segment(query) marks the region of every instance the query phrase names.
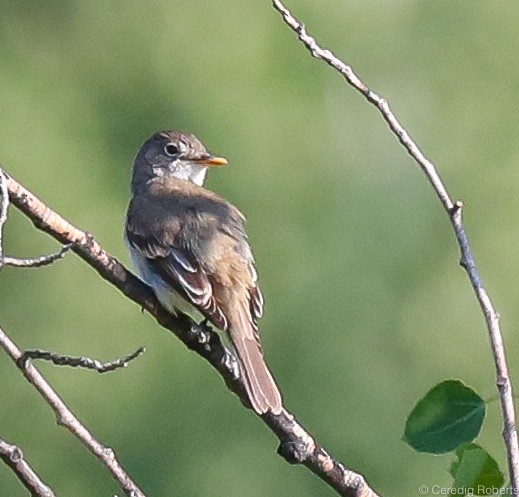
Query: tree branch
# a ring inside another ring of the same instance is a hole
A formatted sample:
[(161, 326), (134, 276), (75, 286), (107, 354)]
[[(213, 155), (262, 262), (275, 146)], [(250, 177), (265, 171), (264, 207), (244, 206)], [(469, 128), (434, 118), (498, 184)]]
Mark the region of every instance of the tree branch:
[[(231, 351), (225, 348), (216, 332), (204, 324), (198, 325), (187, 317), (180, 314), (175, 316), (167, 312), (160, 304), (151, 289), (131, 273), (114, 257), (104, 250), (92, 235), (74, 226), (11, 177), (4, 172), (10, 201), (34, 222), (35, 226), (50, 235), (62, 244), (72, 244), (71, 250), (97, 271), (100, 276), (110, 282), (126, 296), (152, 315), (162, 326), (171, 331), (190, 348), (207, 360), (220, 374), (230, 390), (234, 392), (246, 406), (250, 408), (244, 384), (237, 374), (236, 359)], [(340, 495), (350, 497), (377, 497), (376, 493), (369, 487), (362, 476), (344, 467), (342, 463), (331, 456), (296, 420), (290, 412), (284, 410), (278, 415), (266, 414), (260, 417), (277, 436), (280, 442), (278, 453), (292, 464), (302, 464), (336, 490)]]
[(4, 173), (0, 166), (0, 195), (1, 199), (0, 206), (0, 269), (2, 266), (4, 258), (3, 251), (3, 230), (8, 217), (9, 197), (6, 178)]
[(63, 246), (59, 252), (48, 255), (31, 258), (18, 258), (5, 256), (3, 250), (3, 229), (8, 218), (9, 199), (5, 175), (0, 167), (0, 195), (1, 199), (0, 208), (0, 270), (5, 266), (11, 266), (21, 268), (37, 268), (49, 265), (64, 257), (70, 248), (70, 245)]
[(22, 352), (0, 326), (0, 345), (21, 370), (26, 378), (39, 392), (55, 413), (58, 424), (64, 426), (72, 433), (96, 456), (100, 459), (120, 485), (128, 497), (146, 497), (136, 484), (126, 472), (118, 461), (113, 450), (109, 447), (102, 445), (73, 413), (34, 365), (30, 361), (20, 366), (20, 360), (23, 356)]
[(0, 438), (0, 457), (6, 465), (10, 467), (24, 486), (30, 492), (32, 497), (56, 497), (52, 489), (43, 482), (25, 459), (22, 450), (16, 446), (11, 444)]
[(5, 256), (0, 260), (0, 269), (4, 266), (11, 266), (21, 268), (37, 268), (49, 265), (63, 258), (70, 249), (70, 245), (64, 245), (58, 252), (43, 256), (39, 256), (34, 258), (21, 258)]
[(21, 358), (18, 362), (19, 366), (23, 368), (29, 359), (36, 359), (48, 361), (58, 366), (65, 366), (81, 368), (93, 370), (99, 373), (111, 372), (117, 369), (126, 368), (130, 362), (139, 357), (145, 352), (145, 347), (139, 347), (137, 350), (121, 358), (110, 361), (102, 362), (98, 360), (83, 356), (79, 357), (75, 357), (64, 355), (49, 351), (38, 349), (24, 351)]
[(510, 478), (514, 493), (519, 492), (519, 457), (518, 438), (515, 420), (515, 406), (503, 339), (500, 327), (499, 317), (483, 284), (472, 253), (462, 218), (463, 202), (452, 200), (433, 163), (428, 160), (403, 126), (399, 122), (386, 100), (375, 93), (356, 75), (352, 68), (334, 55), (330, 50), (324, 49), (307, 32), (304, 25), (296, 19), (280, 0), (272, 0), (273, 6), (281, 15), (284, 21), (297, 35), (299, 39), (314, 57), (321, 59), (341, 74), (349, 85), (358, 91), (372, 104), (377, 108), (393, 133), (408, 153), (422, 169), (448, 215), (458, 243), (461, 255), (460, 264), (465, 269), (485, 319), (492, 350), (504, 424), (503, 436), (507, 452)]

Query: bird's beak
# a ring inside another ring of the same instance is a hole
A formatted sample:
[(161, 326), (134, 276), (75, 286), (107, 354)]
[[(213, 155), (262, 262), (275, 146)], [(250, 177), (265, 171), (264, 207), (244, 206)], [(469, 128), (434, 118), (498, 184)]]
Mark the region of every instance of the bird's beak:
[(229, 164), (228, 163), (227, 159), (220, 157), (209, 155), (198, 160), (193, 161), (201, 165), (209, 167), (216, 167), (221, 166)]

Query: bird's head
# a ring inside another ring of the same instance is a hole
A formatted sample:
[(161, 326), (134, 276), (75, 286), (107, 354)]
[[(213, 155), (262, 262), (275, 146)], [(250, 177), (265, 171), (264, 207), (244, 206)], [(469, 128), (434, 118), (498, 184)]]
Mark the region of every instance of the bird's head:
[(150, 179), (167, 176), (182, 180), (189, 181), (202, 187), (206, 177), (208, 167), (221, 166), (227, 164), (227, 160), (222, 157), (215, 156), (209, 153), (197, 137), (191, 134), (166, 130), (155, 134), (142, 145), (134, 160), (132, 183), (132, 190), (135, 191), (146, 184)]

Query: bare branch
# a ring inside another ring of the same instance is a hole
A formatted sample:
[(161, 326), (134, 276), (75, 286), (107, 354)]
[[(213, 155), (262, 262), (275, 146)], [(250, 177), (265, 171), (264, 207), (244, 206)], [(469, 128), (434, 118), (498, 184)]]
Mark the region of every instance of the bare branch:
[(29, 359), (36, 359), (49, 361), (58, 366), (65, 366), (76, 367), (94, 370), (99, 373), (104, 373), (127, 367), (129, 362), (141, 356), (145, 351), (145, 347), (140, 347), (135, 351), (128, 355), (118, 359), (106, 362), (102, 362), (98, 360), (87, 357), (73, 357), (59, 354), (52, 352), (39, 349), (24, 351), (18, 363), (20, 367), (25, 368), (26, 364)]
[(4, 261), (0, 260), (0, 269), (2, 266), (12, 266), (20, 268), (37, 268), (49, 265), (64, 257), (71, 247), (71, 245), (69, 244), (62, 247), (61, 250), (55, 253), (43, 256), (39, 256), (34, 258), (21, 258), (5, 256), (4, 255), (3, 260)]
[(375, 93), (357, 76), (351, 67), (338, 58), (330, 51), (321, 47), (312, 36), (308, 34), (303, 24), (296, 19), (280, 0), (272, 0), (273, 6), (282, 16), (283, 20), (297, 35), (299, 39), (314, 57), (322, 60), (344, 76), (348, 84), (357, 90), (372, 104), (377, 108), (399, 141), (425, 174), (446, 211), (454, 230), (461, 254), (461, 264), (466, 271), (485, 319), (492, 349), (497, 378), (496, 383), (499, 391), (504, 423), (503, 435), (507, 451), (510, 478), (514, 493), (519, 492), (519, 457), (518, 438), (515, 420), (515, 406), (504, 345), (498, 315), (483, 284), (472, 253), (462, 218), (462, 209), (463, 205), (460, 201), (454, 202), (448, 192), (433, 163), (428, 160), (403, 126), (399, 122), (386, 100)]
[(0, 438), (0, 457), (7, 466), (9, 466), (16, 475), (20, 481), (31, 494), (34, 497), (55, 497), (55, 492), (43, 482), (25, 459), (22, 450), (16, 446), (11, 444)]
[[(63, 425), (81, 441), (94, 455), (98, 457), (115, 478), (128, 497), (145, 497), (145, 495), (119, 463), (113, 450), (109, 447), (102, 445), (80, 421), (68, 407), (34, 365), (29, 362), (21, 370), (26, 378), (38, 391), (55, 412), (58, 424)], [(23, 353), (1, 327), (0, 329), (0, 346), (18, 366)]]
[(3, 229), (8, 218), (9, 198), (5, 174), (0, 167), (0, 195), (1, 199), (0, 208), (0, 269), (5, 266), (12, 266), (22, 268), (36, 268), (49, 265), (64, 257), (71, 247), (70, 244), (63, 246), (59, 252), (44, 256), (40, 256), (35, 258), (21, 258), (4, 256), (3, 241)]
[(1, 269), (3, 258), (3, 229), (8, 217), (9, 199), (7, 184), (5, 175), (3, 171), (0, 166), (0, 194), (1, 198), (0, 209), (0, 267)]
[[(98, 272), (100, 276), (114, 285), (127, 297), (154, 316), (161, 325), (171, 331), (190, 348), (207, 360), (222, 376), (229, 389), (239, 396), (244, 405), (250, 407), (243, 381), (236, 374), (236, 359), (233, 353), (224, 347), (218, 335), (204, 324), (197, 324), (182, 314), (175, 316), (166, 311), (160, 304), (152, 290), (127, 270), (118, 260), (103, 249), (90, 233), (85, 232), (74, 226), (62, 217), (5, 172), (11, 202), (32, 220), (36, 226), (63, 244), (72, 244), (72, 250)], [(280, 415), (267, 414), (260, 417), (276, 435), (281, 443), (278, 451), (290, 464), (303, 464), (327, 483), (341, 495), (349, 497), (376, 497), (376, 493), (368, 486), (362, 476), (344, 467), (344, 465), (327, 453), (294, 417), (290, 412), (283, 410)]]

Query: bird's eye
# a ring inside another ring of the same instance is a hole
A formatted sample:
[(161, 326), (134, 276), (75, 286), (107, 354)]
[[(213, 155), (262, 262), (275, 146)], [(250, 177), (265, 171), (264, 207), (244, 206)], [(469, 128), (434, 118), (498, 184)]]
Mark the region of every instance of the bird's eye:
[(168, 143), (164, 148), (164, 151), (167, 155), (172, 157), (179, 154), (180, 151), (179, 148), (176, 144), (172, 143)]

